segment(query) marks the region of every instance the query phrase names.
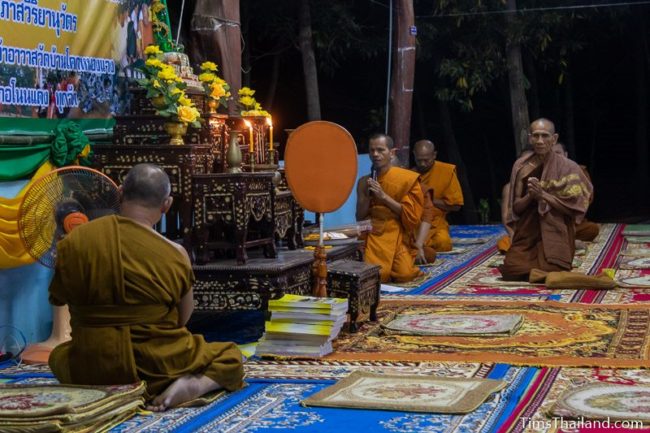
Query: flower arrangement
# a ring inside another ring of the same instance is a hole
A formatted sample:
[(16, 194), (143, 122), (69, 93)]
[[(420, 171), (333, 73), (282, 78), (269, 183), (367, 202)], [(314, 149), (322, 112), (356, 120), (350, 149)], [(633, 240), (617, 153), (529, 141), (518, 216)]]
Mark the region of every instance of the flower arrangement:
[(138, 68), (144, 73), (144, 78), (138, 80), (139, 84), (147, 90), (146, 96), (151, 99), (158, 115), (169, 118), (173, 121), (191, 125), (197, 128), (200, 127), (199, 119), (201, 115), (185, 92), (186, 84), (176, 73), (173, 67), (163, 62), (163, 52), (155, 45), (150, 45), (145, 49), (146, 59), (144, 66)]
[(225, 107), (230, 96), (231, 98), (230, 87), (226, 81), (216, 75), (218, 68), (216, 64), (206, 60), (201, 66), (201, 73), (198, 78), (203, 85), (207, 96), (212, 100)]
[(253, 90), (247, 87), (243, 87), (238, 91), (239, 97), (239, 102), (241, 109), (242, 107), (241, 114), (243, 116), (259, 116), (270, 117), (270, 115), (267, 111), (262, 109), (261, 104), (257, 102), (253, 96), (255, 94), (255, 90)]

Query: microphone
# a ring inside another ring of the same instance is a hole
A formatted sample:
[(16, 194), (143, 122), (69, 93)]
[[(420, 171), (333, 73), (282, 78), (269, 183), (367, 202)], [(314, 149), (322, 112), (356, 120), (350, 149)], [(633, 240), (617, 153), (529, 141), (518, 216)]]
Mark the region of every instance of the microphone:
[(371, 171), (370, 175), (373, 180), (376, 181), (377, 181), (377, 170), (373, 163), (373, 165), (371, 167)]

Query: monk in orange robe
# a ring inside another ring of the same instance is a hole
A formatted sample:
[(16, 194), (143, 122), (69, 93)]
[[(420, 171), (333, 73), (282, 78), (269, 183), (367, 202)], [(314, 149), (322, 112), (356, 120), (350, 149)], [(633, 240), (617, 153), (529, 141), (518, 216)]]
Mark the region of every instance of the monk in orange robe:
[(458, 211), (464, 203), (462, 191), (457, 177), (455, 165), (442, 162), (436, 160), (437, 153), (434, 144), (428, 140), (421, 140), (415, 143), (413, 152), (416, 164), (416, 170), (420, 173), (422, 183), (433, 190), (433, 213), (430, 230), (425, 244), (438, 252), (451, 251), (452, 243), (449, 231), (449, 225), (446, 219), (447, 212)]
[(51, 304), (69, 306), (73, 339), (56, 347), (49, 357), (49, 365), (60, 383), (93, 385), (126, 384), (146, 380), (150, 410), (162, 411), (220, 388), (232, 391), (243, 387), (242, 355), (234, 343), (207, 343), (202, 336), (191, 334), (185, 326), (193, 310), (193, 274), (188, 255), (182, 247), (163, 237), (152, 229), (172, 204), (169, 178), (158, 166), (140, 163), (131, 169), (120, 188), (122, 200), (121, 215), (106, 216), (77, 227), (57, 244), (57, 257), (55, 274), (49, 289)]
[[(428, 237), (434, 213), (433, 199), (434, 200), (433, 190), (426, 185), (420, 182), (420, 186), (423, 192), (424, 198), (423, 210), (421, 220), (418, 228), (414, 231), (410, 231), (408, 235), (403, 238), (416, 263), (421, 265), (434, 263), (436, 258), (437, 253), (433, 248), (424, 245)], [(391, 157), (391, 164), (395, 167), (405, 168), (404, 166), (396, 156)]]
[(533, 151), (526, 151), (513, 165), (510, 183), (510, 206), (507, 223), (514, 223), (514, 232), (511, 245), (505, 256), (504, 263), (499, 269), (504, 280), (528, 280), (531, 269), (538, 269), (546, 272), (571, 270), (575, 246), (575, 224), (583, 218), (588, 206), (593, 187), (576, 163), (552, 150), (558, 139), (553, 122), (542, 118), (531, 123), (529, 130), (529, 140)]
[(406, 282), (414, 279), (422, 274), (405, 244), (404, 237), (418, 226), (422, 217), (424, 199), (417, 173), (391, 165), (391, 157), (394, 153), (392, 138), (384, 134), (374, 134), (369, 141), (369, 155), (373, 164), (373, 176), (363, 176), (359, 181), (357, 187), (357, 204), (356, 217), (358, 221), (370, 218), (373, 228), (366, 241), (365, 261), (369, 263), (381, 265), (380, 277), (382, 282)]

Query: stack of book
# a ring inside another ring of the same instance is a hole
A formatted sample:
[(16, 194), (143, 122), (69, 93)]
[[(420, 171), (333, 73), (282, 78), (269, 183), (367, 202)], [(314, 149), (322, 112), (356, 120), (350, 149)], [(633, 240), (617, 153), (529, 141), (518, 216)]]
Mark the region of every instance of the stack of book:
[(340, 298), (324, 298), (295, 295), (284, 295), (281, 299), (269, 301), (270, 320), (265, 323), (265, 332), (257, 347), (256, 354), (260, 356), (317, 357), (321, 357), (332, 352), (332, 340), (336, 338), (347, 318), (348, 300)]

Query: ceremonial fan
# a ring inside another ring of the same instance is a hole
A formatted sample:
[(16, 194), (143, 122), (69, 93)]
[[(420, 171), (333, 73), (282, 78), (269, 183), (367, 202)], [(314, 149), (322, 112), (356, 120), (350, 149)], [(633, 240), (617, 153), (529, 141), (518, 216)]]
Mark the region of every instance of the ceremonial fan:
[[(101, 172), (80, 166), (70, 166), (51, 171), (34, 182), (25, 193), (19, 209), (19, 217), (18, 221), (20, 237), (27, 251), (32, 257), (45, 266), (53, 268), (56, 262), (56, 244), (72, 230), (79, 225), (102, 216), (119, 212), (119, 197), (117, 185)], [(51, 351), (56, 345), (69, 340), (70, 328), (68, 306), (54, 307), (52, 332), (48, 340), (28, 347), (22, 354), (22, 360), (27, 363), (47, 363)]]
[(314, 296), (327, 296), (326, 289), (327, 268), (323, 234), (324, 214), (335, 211), (343, 205), (349, 196), (356, 180), (357, 172), (357, 149), (353, 138), (346, 129), (334, 123), (325, 121), (312, 121), (301, 126), (291, 133), (288, 139), (285, 154), (285, 167), (287, 182), (294, 197), (303, 208), (309, 211), (320, 213), (319, 242), (316, 248), (314, 268), (315, 280), (313, 291)]

